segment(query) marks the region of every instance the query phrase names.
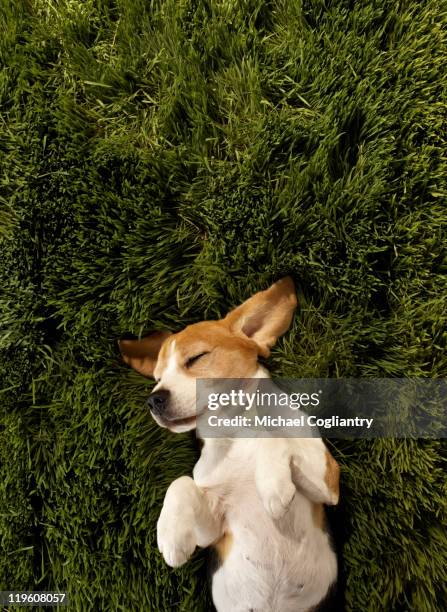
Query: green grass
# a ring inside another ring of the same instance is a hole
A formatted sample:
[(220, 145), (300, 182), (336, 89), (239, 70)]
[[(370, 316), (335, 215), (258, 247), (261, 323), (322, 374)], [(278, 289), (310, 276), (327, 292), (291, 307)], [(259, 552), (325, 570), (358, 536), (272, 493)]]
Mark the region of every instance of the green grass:
[[(120, 365), (115, 340), (122, 333), (160, 328), (178, 330), (187, 323), (217, 316), (284, 274), (291, 273), (300, 287), (300, 308), (292, 329), (273, 351), (269, 369), (282, 376), (447, 376), (446, 333), (447, 136), (445, 59), (447, 50), (447, 13), (443, 1), (269, 1), (1, 0), (0, 377), (0, 589), (69, 590), (73, 610), (178, 610), (193, 612), (209, 609), (201, 554), (179, 571), (168, 570), (156, 550), (154, 529), (164, 492), (174, 477), (191, 471), (197, 452), (189, 435), (174, 436), (154, 426), (142, 405), (151, 384)], [(447, 595), (447, 491), (445, 442), (378, 440), (336, 443), (334, 453), (342, 466), (342, 505), (332, 516), (340, 540), (347, 611), (443, 612)]]

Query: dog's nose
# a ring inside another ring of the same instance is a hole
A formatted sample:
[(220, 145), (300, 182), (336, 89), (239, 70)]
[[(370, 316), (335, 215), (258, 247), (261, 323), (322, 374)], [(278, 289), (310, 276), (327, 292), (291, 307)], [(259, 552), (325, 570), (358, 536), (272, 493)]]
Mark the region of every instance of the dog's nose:
[(159, 390), (152, 393), (148, 396), (147, 404), (152, 413), (157, 415), (161, 415), (165, 409), (170, 395), (170, 392), (167, 390)]

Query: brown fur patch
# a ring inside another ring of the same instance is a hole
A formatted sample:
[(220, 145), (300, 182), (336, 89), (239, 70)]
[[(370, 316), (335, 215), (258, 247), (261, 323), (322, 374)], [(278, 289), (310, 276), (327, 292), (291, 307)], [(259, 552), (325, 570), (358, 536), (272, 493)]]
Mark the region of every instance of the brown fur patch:
[(340, 468), (338, 464), (329, 452), (326, 449), (326, 471), (324, 479), (329, 491), (331, 492), (334, 498), (333, 504), (337, 504), (339, 499), (339, 490)]
[[(178, 356), (180, 367), (184, 367), (185, 373), (194, 378), (248, 378), (254, 375), (257, 368), (257, 345), (249, 339), (231, 332), (226, 325), (219, 321), (207, 321), (190, 325), (180, 332), (171, 337), (161, 351), (157, 370), (163, 371), (169, 351), (170, 344), (175, 341), (175, 352)], [(187, 360), (203, 352), (210, 353), (205, 358), (198, 361), (190, 367), (186, 367)]]
[(228, 556), (232, 548), (233, 542), (233, 536), (231, 532), (227, 532), (213, 545), (216, 551), (219, 558), (220, 563), (223, 563)]
[(323, 503), (312, 503), (312, 517), (314, 525), (324, 531), (326, 524), (326, 518)]

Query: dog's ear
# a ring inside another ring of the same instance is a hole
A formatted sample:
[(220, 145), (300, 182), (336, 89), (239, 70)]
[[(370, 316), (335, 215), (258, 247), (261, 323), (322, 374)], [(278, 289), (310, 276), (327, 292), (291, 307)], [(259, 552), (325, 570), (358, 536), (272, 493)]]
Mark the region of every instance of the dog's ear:
[(149, 377), (153, 376), (153, 372), (155, 367), (160, 349), (165, 340), (172, 334), (169, 332), (159, 331), (151, 334), (141, 339), (127, 339), (123, 338), (118, 341), (119, 348), (124, 362), (143, 375)]
[(286, 277), (274, 283), (269, 289), (257, 293), (227, 315), (223, 320), (234, 331), (241, 332), (246, 336), (256, 342), (260, 349), (260, 354), (265, 357), (269, 355), (270, 349), (275, 343), (279, 336), (286, 332), (291, 323), (297, 303), (296, 293), (293, 281), (290, 277)]

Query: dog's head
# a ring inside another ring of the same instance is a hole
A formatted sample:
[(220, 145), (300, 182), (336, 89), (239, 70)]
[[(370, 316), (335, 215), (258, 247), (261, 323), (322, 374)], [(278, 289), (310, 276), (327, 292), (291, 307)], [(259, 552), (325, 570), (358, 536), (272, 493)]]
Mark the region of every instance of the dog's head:
[(186, 431), (195, 428), (197, 415), (196, 398), (196, 378), (250, 378), (255, 376), (259, 368), (258, 356), (268, 357), (270, 349), (290, 325), (297, 302), (294, 285), (290, 276), (280, 280), (264, 291), (257, 293), (219, 321), (206, 321), (190, 325), (178, 333), (156, 332), (140, 340), (121, 340), (119, 344), (123, 360), (143, 375), (155, 378), (157, 383), (148, 399), (148, 405), (155, 420), (160, 425), (176, 432)]

